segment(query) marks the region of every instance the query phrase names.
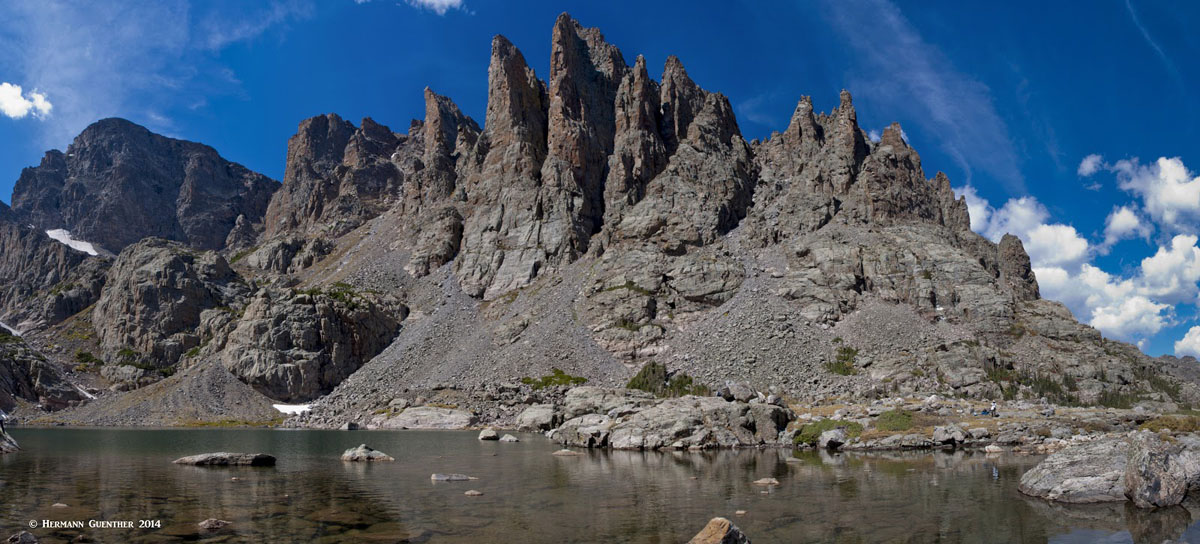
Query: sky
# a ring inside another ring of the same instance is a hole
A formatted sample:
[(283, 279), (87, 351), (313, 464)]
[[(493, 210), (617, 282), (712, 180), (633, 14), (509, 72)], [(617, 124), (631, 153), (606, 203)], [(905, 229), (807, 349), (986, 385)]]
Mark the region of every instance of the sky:
[(400, 133), (423, 114), (422, 92), (426, 86), (455, 100), (466, 113), (481, 122), (485, 112), (490, 41), (498, 33), (512, 40), (542, 79), (548, 74), (552, 22), (562, 10), (603, 31), (630, 62), (644, 54), (654, 76), (672, 53), (680, 58), (695, 82), (729, 96), (747, 140), (784, 130), (800, 96), (809, 95), (820, 112), (835, 108), (841, 88), (851, 91), (861, 127), (876, 135), (891, 122), (901, 122), (929, 177), (943, 170), (969, 205), (973, 230), (995, 241), (1008, 231), (1023, 239), (1045, 298), (1058, 300), (1107, 337), (1136, 343), (1149, 354), (1200, 355), (1200, 123), (1200, 33), (1200, 4), (1138, 1), (965, 3), (952, 1), (824, 0), (805, 2), (698, 0), (689, 2), (441, 0), (114, 1), (88, 4), (53, 0), (8, 0), (0, 4), (0, 200), (7, 202), (22, 168), (36, 165), (46, 149), (62, 149), (88, 124), (104, 117), (124, 117), (165, 135), (207, 143), (231, 160), (281, 180), (288, 138), (304, 118), (332, 111), (356, 123), (368, 116)]

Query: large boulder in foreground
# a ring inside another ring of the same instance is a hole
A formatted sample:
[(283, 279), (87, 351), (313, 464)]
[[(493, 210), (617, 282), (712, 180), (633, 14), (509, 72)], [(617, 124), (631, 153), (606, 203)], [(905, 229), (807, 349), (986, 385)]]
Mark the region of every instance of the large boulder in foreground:
[(174, 461), (175, 464), (202, 466), (275, 466), (276, 458), (270, 455), (259, 453), (243, 453), (215, 452), (183, 457)]
[(1084, 503), (1131, 500), (1138, 508), (1154, 508), (1178, 505), (1190, 494), (1200, 492), (1200, 439), (1192, 434), (1166, 438), (1157, 434), (1145, 431), (1134, 435), (1109, 437), (1071, 446), (1051, 455), (1023, 475), (1019, 488), (1022, 493), (1061, 502)]
[(1049, 456), (1022, 476), (1019, 489), (1024, 494), (1066, 503), (1091, 503), (1124, 500), (1124, 477), (1129, 446), (1126, 437), (1111, 437), (1073, 445)]
[(728, 519), (721, 517), (717, 517), (712, 519), (699, 533), (689, 540), (687, 544), (750, 544), (750, 540), (741, 530)]

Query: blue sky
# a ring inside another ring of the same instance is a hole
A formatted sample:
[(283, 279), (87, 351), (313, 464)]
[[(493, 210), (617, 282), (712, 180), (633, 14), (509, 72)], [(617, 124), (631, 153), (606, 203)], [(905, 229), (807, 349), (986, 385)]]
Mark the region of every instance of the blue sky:
[(977, 3), (946, 2), (892, 3), (885, 0), (795, 2), (709, 1), (678, 3), (626, 2), (509, 2), (497, 0), (120, 1), (79, 5), (68, 2), (11, 0), (0, 4), (0, 200), (7, 201), (22, 167), (36, 165), (45, 149), (65, 147), (82, 128), (99, 117), (122, 116), (167, 135), (208, 143), (229, 159), (281, 179), (287, 140), (303, 118), (332, 111), (356, 122), (367, 115), (401, 133), (423, 113), (422, 90), (426, 85), (454, 99), (467, 113), (482, 122), (491, 37), (502, 33), (518, 46), (541, 77), (548, 73), (550, 25), (564, 9), (588, 26), (596, 26), (632, 60), (642, 53), (656, 74), (670, 53), (679, 56), (697, 83), (730, 96), (746, 138), (761, 138), (785, 127), (800, 95), (811, 95), (818, 110), (834, 108), (841, 88), (852, 91), (861, 125), (870, 132), (897, 120), (921, 156), (928, 176), (942, 169), (971, 204), (973, 229), (993, 239), (1009, 231), (1024, 238), (1046, 297), (1064, 301), (1078, 317), (1113, 338), (1139, 343), (1148, 353), (1200, 353), (1197, 304), (1200, 276), (1200, 178), (1199, 124), (1200, 48), (1200, 7), (1136, 1)]

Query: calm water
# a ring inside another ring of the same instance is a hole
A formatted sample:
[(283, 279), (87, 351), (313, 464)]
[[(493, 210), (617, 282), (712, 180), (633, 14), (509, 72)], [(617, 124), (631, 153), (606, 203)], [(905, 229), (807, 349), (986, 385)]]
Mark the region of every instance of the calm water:
[[(616, 452), (562, 458), (549, 455), (556, 447), (539, 435), (521, 435), (521, 443), (479, 442), (471, 432), (339, 432), (335, 431), (18, 429), (12, 433), (25, 450), (0, 458), (0, 540), (28, 526), (30, 520), (161, 520), (161, 529), (33, 529), (42, 542), (67, 542), (81, 534), (96, 542), (536, 542), (684, 543), (713, 516), (730, 516), (757, 544), (804, 542), (1155, 542), (1180, 537), (1200, 543), (1200, 531), (1184, 508), (1142, 514), (1122, 505), (1062, 507), (1023, 497), (1015, 489), (1020, 476), (1038, 458), (936, 453), (858, 456), (805, 454), (794, 460), (787, 451), (660, 454)], [(204, 468), (173, 465), (178, 456), (211, 451), (267, 452), (280, 458), (276, 468)], [(364, 442), (397, 458), (395, 463), (366, 465), (340, 462), (341, 451)], [(196, 524), (209, 517), (233, 522), (226, 531), (201, 535)], [(459, 472), (480, 478), (469, 482), (430, 482), (432, 472)], [(774, 476), (782, 485), (764, 490), (751, 481)], [(464, 496), (468, 488), (485, 492), (481, 497)]]

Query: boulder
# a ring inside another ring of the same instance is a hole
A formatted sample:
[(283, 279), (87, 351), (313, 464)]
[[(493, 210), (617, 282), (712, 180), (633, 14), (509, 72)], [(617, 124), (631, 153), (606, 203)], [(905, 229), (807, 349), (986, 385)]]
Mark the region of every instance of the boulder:
[(231, 522), (214, 518), (210, 518), (198, 523), (199, 528), (205, 531), (217, 531), (230, 525)]
[(742, 402), (748, 402), (756, 396), (755, 390), (747, 382), (736, 382), (728, 381), (722, 391), (726, 400)]
[(1169, 442), (1152, 433), (1141, 433), (1133, 442), (1123, 481), (1125, 490), (1124, 495), (1140, 508), (1155, 508), (1179, 505), (1189, 491), (1200, 486), (1200, 450), (1187, 447), (1196, 445), (1197, 440), (1191, 436), (1188, 444), (1179, 439)]
[(750, 544), (749, 538), (736, 526), (728, 519), (721, 517), (711, 519), (707, 525), (688, 542), (688, 544)]
[(841, 428), (829, 430), (822, 432), (818, 439), (817, 445), (819, 449), (835, 450), (845, 444), (847, 439), (845, 431)]
[(1125, 477), (1129, 447), (1127, 439), (1123, 437), (1109, 437), (1073, 445), (1052, 454), (1022, 476), (1018, 489), (1024, 494), (1066, 503), (1090, 503), (1112, 501), (1121, 501), (1125, 499)]
[[(684, 396), (670, 399), (640, 399), (636, 404), (602, 413), (591, 413), (570, 419), (552, 433), (552, 437), (563, 445), (579, 447), (606, 447), (637, 450), (747, 447), (777, 442), (779, 434), (795, 416), (783, 407), (760, 403), (728, 402), (719, 397)], [(598, 405), (595, 409), (603, 409), (606, 405)], [(620, 413), (627, 408), (629, 413)]]
[(359, 446), (347, 450), (341, 455), (341, 460), (355, 462), (393, 461), (395, 460), (393, 457), (371, 448), (365, 444), (360, 444)]
[(516, 422), (518, 430), (525, 431), (545, 431), (554, 428), (559, 422), (559, 416), (556, 412), (553, 405), (539, 404), (528, 406), (517, 418)]
[(480, 432), (478, 436), (478, 440), (483, 441), (492, 441), (499, 440), (499, 435), (495, 430), (491, 429), (485, 429)]
[(473, 413), (462, 410), (429, 406), (409, 407), (399, 414), (382, 422), (379, 428), (390, 429), (426, 429), (457, 430), (466, 429), (472, 426), (478, 421)]
[(22, 531), (9, 537), (6, 542), (10, 544), (38, 544), (37, 538), (31, 533), (27, 531)]
[(520, 440), (514, 436), (510, 434), (504, 434), (499, 440), (500, 442), (511, 443), (519, 442)]
[(935, 444), (952, 446), (965, 442), (970, 434), (958, 425), (948, 425), (946, 426), (938, 426), (934, 428), (932, 440)]
[(204, 466), (275, 466), (276, 458), (270, 455), (259, 453), (254, 454), (242, 453), (217, 452), (201, 454), (179, 458), (173, 462), (177, 464)]
[(574, 387), (566, 393), (564, 400), (563, 419), (567, 420), (575, 418), (585, 414), (602, 414), (614, 417), (628, 413), (654, 402), (656, 398), (651, 394), (643, 391), (630, 389), (615, 389), (590, 386)]

